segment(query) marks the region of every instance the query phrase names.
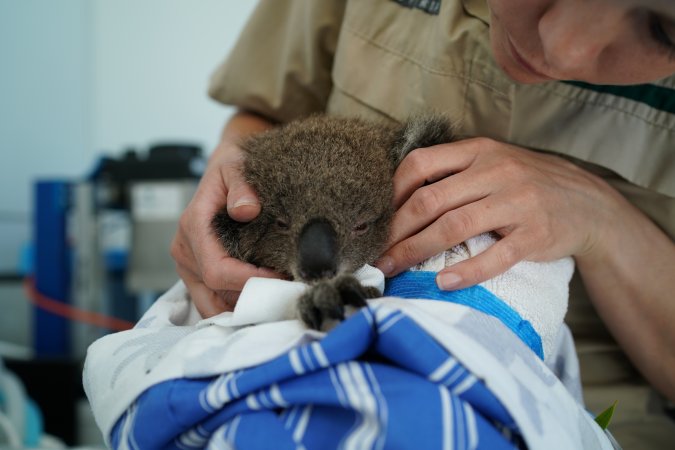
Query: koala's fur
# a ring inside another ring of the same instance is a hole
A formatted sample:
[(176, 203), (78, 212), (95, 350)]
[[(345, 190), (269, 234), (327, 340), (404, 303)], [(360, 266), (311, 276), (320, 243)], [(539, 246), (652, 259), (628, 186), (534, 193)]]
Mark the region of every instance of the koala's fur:
[(386, 125), (353, 118), (315, 116), (287, 124), (253, 136), (242, 143), (245, 156), (243, 171), (246, 180), (257, 192), (262, 206), (260, 215), (249, 223), (239, 223), (229, 218), (224, 208), (213, 218), (213, 228), (230, 255), (256, 265), (270, 268), (311, 285), (298, 302), (299, 317), (309, 326), (318, 329), (329, 320), (343, 320), (345, 305), (364, 306), (365, 299), (379, 296), (375, 289), (363, 287), (351, 274), (365, 264), (373, 262), (384, 249), (393, 212), (392, 201), (393, 192), (392, 177), (399, 162), (413, 149), (453, 141), (451, 125), (445, 117), (438, 115), (416, 117), (402, 125)]

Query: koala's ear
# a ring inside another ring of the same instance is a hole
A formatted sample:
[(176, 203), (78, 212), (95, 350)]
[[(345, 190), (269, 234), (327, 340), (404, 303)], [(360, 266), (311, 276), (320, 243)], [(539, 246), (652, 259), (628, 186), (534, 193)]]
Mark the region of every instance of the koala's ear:
[(416, 149), (451, 142), (456, 140), (451, 122), (445, 115), (437, 114), (412, 116), (396, 133), (391, 152), (391, 156), (395, 167), (404, 159), (407, 154)]

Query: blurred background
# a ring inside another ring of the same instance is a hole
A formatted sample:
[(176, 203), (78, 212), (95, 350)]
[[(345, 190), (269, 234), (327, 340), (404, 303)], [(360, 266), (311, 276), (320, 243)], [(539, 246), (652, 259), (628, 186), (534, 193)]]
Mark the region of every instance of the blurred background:
[(88, 345), (103, 334), (129, 327), (161, 293), (178, 280), (168, 249), (180, 213), (189, 200), (230, 110), (207, 98), (208, 77), (227, 54), (255, 3), (217, 0), (0, 0), (0, 255), (0, 444), (31, 448), (100, 447), (103, 441), (93, 421), (81, 385), (82, 362)]

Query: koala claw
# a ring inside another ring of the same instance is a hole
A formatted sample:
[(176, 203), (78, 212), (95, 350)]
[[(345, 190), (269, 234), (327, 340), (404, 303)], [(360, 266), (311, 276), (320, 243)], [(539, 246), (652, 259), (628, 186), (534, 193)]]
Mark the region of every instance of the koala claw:
[(366, 306), (366, 299), (381, 296), (380, 292), (376, 288), (361, 285), (357, 279), (350, 275), (345, 275), (332, 279), (319, 281), (308, 289), (299, 299), (298, 310), (300, 318), (308, 327), (319, 330), (327, 331), (337, 322), (345, 319), (345, 306), (349, 305), (358, 308)]
[(321, 329), (324, 322), (329, 319), (338, 321), (344, 319), (344, 309), (340, 297), (340, 293), (333, 285), (330, 280), (322, 280), (308, 289), (299, 299), (298, 310), (301, 320), (309, 327), (315, 329)]

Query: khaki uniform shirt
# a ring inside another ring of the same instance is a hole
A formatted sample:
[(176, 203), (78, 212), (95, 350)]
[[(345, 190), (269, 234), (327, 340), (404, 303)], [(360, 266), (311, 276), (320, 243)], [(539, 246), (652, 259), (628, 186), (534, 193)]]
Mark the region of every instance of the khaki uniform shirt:
[[(249, 110), (283, 123), (316, 112), (364, 117), (388, 121), (401, 121), (414, 112), (429, 109), (446, 113), (457, 121), (458, 134), (465, 137), (484, 136), (536, 150), (560, 154), (604, 178), (664, 230), (672, 239), (675, 235), (675, 76), (647, 85), (625, 87), (593, 86), (580, 83), (556, 82), (524, 86), (511, 81), (493, 61), (488, 34), (489, 13), (484, 0), (452, 0), (417, 2), (398, 0), (263, 0), (254, 12), (233, 51), (213, 75), (209, 92), (215, 100)], [(675, 443), (675, 423), (661, 413), (663, 401), (647, 386), (613, 340), (591, 305), (577, 276), (571, 286), (570, 309), (566, 319), (575, 337), (581, 366), (585, 400), (590, 411), (598, 413), (619, 399), (619, 404), (610, 428), (624, 448), (666, 448)], [(427, 5), (428, 10), (405, 6), (409, 3)]]

